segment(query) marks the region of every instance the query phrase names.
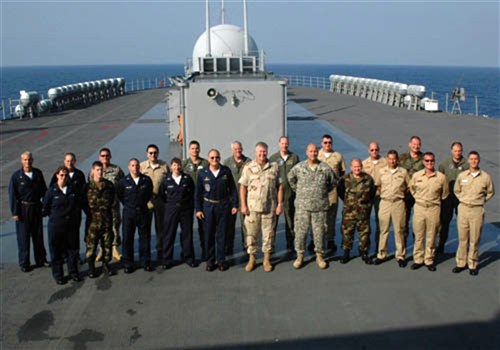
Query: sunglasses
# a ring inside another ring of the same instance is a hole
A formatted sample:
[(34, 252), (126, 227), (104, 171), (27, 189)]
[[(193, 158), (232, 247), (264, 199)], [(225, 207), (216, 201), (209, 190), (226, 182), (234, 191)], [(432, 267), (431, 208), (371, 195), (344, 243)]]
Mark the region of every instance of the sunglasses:
[(324, 141), (321, 143), (326, 144), (332, 144), (332, 142), (330, 141)]
[(422, 161), (427, 162), (435, 162), (435, 160), (433, 159), (425, 159)]
[(101, 154), (100, 157), (102, 157), (109, 158), (110, 156), (110, 154)]
[(378, 151), (380, 150), (378, 149), (370, 149), (371, 152)]
[(213, 160), (216, 159), (220, 159), (220, 156), (213, 156), (211, 157), (208, 158)]
[(159, 153), (155, 151), (150, 151), (152, 152), (147, 152), (151, 155), (154, 155)]

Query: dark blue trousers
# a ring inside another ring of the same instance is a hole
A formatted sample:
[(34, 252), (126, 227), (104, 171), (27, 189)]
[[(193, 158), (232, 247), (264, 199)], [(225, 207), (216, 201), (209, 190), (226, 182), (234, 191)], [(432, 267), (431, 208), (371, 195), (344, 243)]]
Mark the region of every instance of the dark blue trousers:
[(78, 255), (80, 246), (79, 245), (79, 221), (73, 220), (66, 220), (62, 219), (55, 222), (49, 221), (48, 227), (50, 254), (51, 252), (51, 262), (52, 274), (55, 280), (62, 280), (64, 276), (63, 267), (64, 258), (67, 259), (68, 272), (71, 277), (78, 276)]
[(164, 221), (163, 251), (162, 256), (164, 265), (165, 264), (173, 261), (173, 255), (176, 235), (179, 224), (181, 228), (181, 232), (180, 239), (181, 237), (182, 256), (184, 260), (194, 260), (193, 229), (193, 216), (194, 208), (180, 209), (176, 206), (165, 206)]
[(203, 205), (203, 212), (205, 217), (204, 221), (205, 247), (207, 258), (207, 265), (213, 265), (216, 263), (223, 263), (225, 260), (225, 238), (228, 216), (230, 214), (229, 210), (230, 202), (226, 201), (222, 203), (211, 203), (205, 201)]
[(18, 249), (18, 254), (19, 266), (27, 268), (30, 267), (30, 237), (33, 242), (34, 257), (36, 265), (42, 265), (46, 258), (46, 251), (44, 245), (42, 221), (41, 205), (30, 205), (22, 204), (22, 210), (19, 221), (16, 221), (16, 226)]
[(136, 229), (138, 230), (139, 238), (139, 257), (143, 266), (151, 263), (151, 218), (148, 211), (144, 211), (130, 212), (123, 209), (122, 231), (123, 241), (122, 239), (123, 249), (123, 253), (122, 259), (124, 267), (131, 268), (134, 264), (134, 237)]

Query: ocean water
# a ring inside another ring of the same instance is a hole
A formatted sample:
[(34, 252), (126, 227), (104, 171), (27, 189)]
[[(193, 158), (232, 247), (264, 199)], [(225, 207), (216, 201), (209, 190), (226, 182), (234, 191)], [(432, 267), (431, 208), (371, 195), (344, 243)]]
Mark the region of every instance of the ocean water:
[[(440, 101), (440, 109), (445, 109), (445, 96), (447, 92), (451, 96), (454, 87), (458, 84), (466, 90), (466, 101), (461, 103), (462, 112), (475, 114), (475, 95), (478, 99), (479, 115), (500, 118), (500, 68), (456, 67), (408, 66), (343, 65), (293, 64), (268, 64), (266, 69), (277, 74), (322, 77), (326, 78), (333, 74), (379, 79), (426, 86), (427, 98), (432, 96)], [(37, 91), (41, 94), (47, 95), (47, 90), (52, 87), (87, 81), (116, 77), (123, 77), (128, 81), (157, 80), (166, 80), (169, 76), (182, 75), (184, 71), (183, 64), (168, 64), (164, 65), (113, 65), (91, 66), (45, 66), (23, 67), (1, 67), (1, 99), (19, 98), (19, 90)]]

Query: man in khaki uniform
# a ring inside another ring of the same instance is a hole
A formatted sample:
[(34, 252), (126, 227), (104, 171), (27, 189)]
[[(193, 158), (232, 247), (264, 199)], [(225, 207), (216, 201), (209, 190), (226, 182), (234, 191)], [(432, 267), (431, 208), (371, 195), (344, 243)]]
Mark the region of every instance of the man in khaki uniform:
[[(337, 178), (341, 178), (345, 174), (346, 166), (342, 154), (332, 149), (332, 135), (325, 134), (322, 138), (322, 147), (319, 151), (318, 156), (319, 160), (326, 163), (333, 171)], [(337, 247), (335, 243), (335, 227), (338, 205), (338, 195), (336, 187), (330, 191), (328, 196), (329, 204), (327, 215), (327, 226), (325, 236), (327, 243), (327, 249), (334, 251), (336, 251)], [(308, 248), (309, 251), (314, 251), (314, 245), (311, 243)]]
[(149, 144), (146, 149), (146, 155), (148, 159), (140, 163), (140, 172), (150, 178), (153, 184), (153, 193), (151, 199), (147, 204), (150, 216), (148, 220), (150, 226), (154, 215), (154, 220), (156, 235), (156, 241), (157, 259), (160, 264), (162, 263), (162, 257), (164, 234), (163, 226), (164, 218), (164, 203), (158, 195), (160, 185), (164, 177), (168, 174), (169, 170), (167, 163), (164, 161), (159, 159), (159, 148), (154, 144)]
[(414, 261), (411, 267), (412, 270), (416, 270), (425, 264), (429, 271), (436, 271), (434, 260), (435, 254), (435, 237), (440, 225), (440, 204), (449, 194), (448, 184), (445, 175), (435, 170), (435, 155), (431, 152), (426, 152), (423, 156), (424, 169), (419, 171), (414, 174), (410, 181), (410, 190), (415, 200), (413, 223), (413, 228), (415, 237), (413, 257)]
[[(249, 163), (252, 160), (243, 154), (243, 147), (240, 141), (234, 141), (231, 145), (232, 156), (228, 157), (222, 164), (226, 166), (231, 170), (239, 196), (239, 180), (245, 165)], [(233, 255), (234, 251), (235, 229), (237, 214), (235, 214), (228, 217), (225, 241), (225, 255)], [(242, 247), (246, 248), (246, 229), (244, 223), (244, 216), (240, 210), (241, 232)]]
[(404, 201), (405, 195), (408, 190), (409, 176), (406, 170), (398, 166), (398, 153), (394, 150), (390, 150), (387, 154), (387, 167), (382, 168), (376, 176), (375, 183), (380, 194), (380, 205), (378, 213), (378, 217), (380, 226), (380, 233), (377, 256), (373, 264), (378, 265), (387, 260), (387, 244), (391, 220), (393, 222), (396, 250), (395, 254), (399, 267), (404, 268), (406, 264), (405, 230), (404, 231), (405, 219), (405, 206)]
[[(375, 180), (377, 177), (381, 169), (387, 166), (386, 158), (379, 155), (380, 149), (378, 143), (374, 142), (370, 142), (368, 150), (370, 156), (364, 160), (363, 159), (362, 165), (363, 171), (369, 175)], [(379, 242), (380, 228), (378, 216), (380, 201), (380, 188), (378, 188), (375, 196), (373, 205), (375, 217), (375, 222), (376, 224), (374, 237), (375, 245), (375, 251), (377, 251)]]
[(277, 216), (281, 214), (283, 205), (283, 188), (280, 182), (279, 169), (278, 164), (269, 162), (267, 156), (268, 148), (267, 144), (263, 142), (258, 142), (255, 148), (255, 159), (245, 166), (239, 181), (240, 187), (241, 210), (245, 217), (244, 223), (247, 230), (246, 243), (249, 256), (249, 261), (245, 268), (248, 273), (255, 268), (255, 257), (257, 250), (258, 233), (262, 230), (262, 250), (264, 254), (263, 267), (266, 272), (272, 271), (272, 266), (270, 262), (270, 255), (273, 250), (275, 234), (274, 226)]
[(455, 183), (454, 192), (459, 201), (457, 222), (458, 228), (459, 243), (456, 255), (456, 266), (451, 272), (458, 273), (466, 269), (467, 264), (469, 269), (470, 274), (474, 276), (478, 274), (477, 263), (478, 265), (478, 248), (480, 240), (481, 232), (484, 221), (484, 203), (494, 196), (494, 186), (490, 176), (485, 172), (479, 168), (480, 158), (479, 152), (471, 151), (468, 156), (469, 169), (459, 174)]

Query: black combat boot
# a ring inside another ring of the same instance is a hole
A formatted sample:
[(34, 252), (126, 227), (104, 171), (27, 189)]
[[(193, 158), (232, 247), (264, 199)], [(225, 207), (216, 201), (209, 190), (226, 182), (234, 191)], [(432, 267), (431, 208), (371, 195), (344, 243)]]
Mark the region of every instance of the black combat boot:
[(93, 278), (97, 277), (97, 276), (95, 268), (95, 263), (94, 259), (90, 258), (88, 262), (89, 270), (88, 274), (89, 278), (93, 279)]
[(112, 276), (116, 273), (115, 272), (111, 267), (110, 269), (109, 263), (105, 262), (104, 264), (103, 262), (103, 273), (109, 275), (107, 276)]
[(345, 264), (348, 262), (349, 262), (350, 258), (350, 251), (349, 249), (345, 249), (344, 252), (343, 256), (340, 260), (340, 263)]
[(370, 259), (367, 251), (363, 251), (361, 255), (362, 260), (366, 263), (365, 264), (371, 265), (373, 263), (371, 259)]

